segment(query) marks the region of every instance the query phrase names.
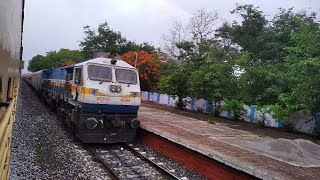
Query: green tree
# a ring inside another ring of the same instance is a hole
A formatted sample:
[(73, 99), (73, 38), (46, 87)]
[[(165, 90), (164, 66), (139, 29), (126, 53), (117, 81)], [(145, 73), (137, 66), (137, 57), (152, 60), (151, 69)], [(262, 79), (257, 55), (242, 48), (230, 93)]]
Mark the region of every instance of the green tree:
[(217, 31), (217, 36), (221, 38), (230, 40), (233, 45), (237, 45), (241, 47), (241, 51), (247, 51), (251, 53), (250, 56), (251, 64), (254, 64), (256, 61), (261, 60), (263, 61), (268, 59), (262, 59), (264, 54), (268, 54), (264, 46), (264, 38), (260, 38), (263, 37), (268, 33), (266, 29), (267, 21), (262, 11), (252, 5), (241, 5), (237, 4), (235, 9), (230, 13), (239, 15), (242, 19), (242, 23), (233, 22), (233, 24), (224, 23)]
[(96, 31), (89, 26), (84, 26), (84, 32), (85, 36), (83, 40), (80, 43), (81, 50), (83, 51), (85, 57), (88, 58), (92, 58), (94, 52), (102, 52), (117, 53), (121, 55), (127, 52), (132, 51), (145, 51), (149, 53), (154, 53), (155, 51), (155, 47), (147, 43), (138, 44), (132, 41), (127, 40), (119, 31), (115, 31), (110, 28), (107, 22), (103, 22), (105, 23), (100, 24), (97, 30), (98, 31)]
[(233, 99), (231, 100), (225, 99), (225, 101), (226, 105), (222, 108), (227, 111), (232, 112), (233, 116), (233, 119), (236, 120), (240, 120), (241, 117), (246, 114), (246, 112), (243, 106), (243, 103), (242, 103), (238, 101)]
[(290, 52), (285, 58), (287, 63), (288, 70), (288, 77), (290, 80), (290, 92), (282, 95), (283, 104), (282, 104), (284, 108), (288, 108), (290, 112), (297, 111), (301, 111), (309, 113), (315, 113), (320, 111), (320, 95), (319, 91), (320, 83), (320, 38), (320, 27), (319, 23), (307, 21), (301, 18), (298, 23), (300, 27), (296, 30), (291, 32), (289, 36), (291, 41), (293, 42), (293, 46), (285, 48)]
[(197, 70), (193, 72), (190, 77), (190, 91), (194, 97), (203, 98), (209, 100), (212, 104), (212, 100), (214, 104), (214, 115), (219, 116), (221, 108), (220, 104), (223, 99), (228, 98), (232, 95), (232, 88), (235, 82), (234, 80), (232, 66), (227, 64), (211, 63), (210, 64), (206, 64), (202, 66)]
[(45, 66), (44, 61), (45, 63), (45, 57), (41, 55), (37, 55), (33, 57), (29, 62), (28, 70), (32, 72), (33, 72), (43, 69)]
[(182, 109), (185, 105), (183, 101), (183, 98), (189, 96), (190, 94), (188, 83), (188, 81), (192, 71), (192, 66), (189, 65), (191, 64), (184, 64), (176, 67), (174, 71), (170, 74), (165, 76), (162, 76), (158, 84), (159, 92), (174, 96), (178, 96), (179, 98), (176, 104), (177, 109)]
[(97, 30), (97, 32), (93, 29), (90, 28), (90, 26), (84, 26), (84, 30), (85, 38), (80, 42), (80, 46), (86, 58), (92, 58), (93, 54), (93, 52), (102, 52), (119, 53), (120, 49), (124, 47), (125, 44), (127, 44), (127, 40), (123, 37), (122, 36), (120, 32), (113, 31), (109, 26), (107, 22), (100, 24)]
[[(301, 38), (302, 34), (298, 35), (295, 33), (306, 27), (302, 27), (299, 22), (305, 22), (311, 25), (309, 31), (314, 32), (317, 28), (315, 21), (315, 13), (309, 14), (303, 11), (302, 12), (294, 13), (292, 8), (287, 10), (281, 9), (269, 23), (262, 11), (252, 5), (238, 5), (231, 13), (239, 14), (242, 19), (241, 23), (234, 22), (232, 25), (225, 23), (217, 32), (217, 36), (226, 40), (239, 47), (241, 53), (236, 63), (244, 73), (240, 74), (239, 82), (243, 98), (246, 103), (260, 104), (263, 105), (278, 103), (280, 102), (279, 95), (292, 92), (291, 86), (294, 81), (287, 76), (291, 69), (289, 64), (295, 59), (292, 52), (295, 51), (295, 56), (307, 55), (306, 53), (313, 53), (317, 51), (303, 48), (304, 44), (313, 43), (317, 40), (310, 36), (305, 42), (301, 41), (301, 46), (298, 47), (295, 39)], [(297, 51), (300, 51), (300, 55), (298, 55)], [(310, 32), (304, 32), (310, 35)], [(306, 37), (304, 34), (302, 37)]]
[(178, 35), (178, 40), (170, 39), (170, 45), (174, 44), (175, 56), (180, 60), (177, 66), (160, 79), (159, 88), (163, 92), (184, 97), (191, 95), (208, 99), (218, 102), (224, 99), (228, 99), (230, 105), (225, 108), (238, 109), (240, 115), (243, 111), (241, 102), (258, 105), (273, 113), (275, 118), (284, 123), (286, 127), (293, 128), (291, 120), (299, 115), (313, 115), (320, 110), (320, 96), (319, 92), (320, 84), (320, 26), (316, 13), (309, 13), (305, 11), (296, 12), (292, 9), (281, 9), (269, 22), (265, 17), (264, 13), (257, 7), (250, 5), (239, 5), (230, 13), (237, 14), (242, 18), (242, 22), (224, 23), (216, 32), (216, 37), (203, 38), (196, 40), (189, 38), (180, 38), (181, 30), (180, 25), (172, 35)]
[[(198, 10), (190, 19), (189, 25), (185, 27), (180, 23), (176, 23), (169, 35), (165, 36), (167, 44), (166, 49), (171, 55), (177, 59), (178, 65), (171, 73), (162, 77), (159, 84), (160, 91), (170, 94), (178, 95), (180, 98), (177, 105), (183, 107), (182, 97), (183, 98), (191, 95), (197, 97), (205, 98), (215, 102), (217, 106), (223, 98), (227, 96), (226, 92), (227, 86), (236, 86), (235, 83), (231, 84), (231, 74), (233, 74), (233, 54), (226, 50), (214, 36), (214, 26), (216, 25), (218, 17), (217, 13), (211, 12), (206, 12), (203, 10)], [(184, 36), (185, 31), (192, 35), (189, 37)]]

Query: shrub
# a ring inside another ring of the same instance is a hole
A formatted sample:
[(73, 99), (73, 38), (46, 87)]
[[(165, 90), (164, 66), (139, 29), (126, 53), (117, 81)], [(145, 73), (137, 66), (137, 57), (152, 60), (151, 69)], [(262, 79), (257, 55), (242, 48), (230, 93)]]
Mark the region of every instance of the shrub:
[(226, 104), (223, 108), (225, 110), (233, 113), (233, 119), (236, 120), (240, 120), (240, 118), (244, 116), (246, 113), (245, 109), (244, 108), (242, 103), (238, 101), (234, 100), (225, 100)]
[(300, 115), (300, 112), (295, 112), (291, 111), (290, 107), (283, 107), (278, 104), (274, 104), (276, 105), (269, 105), (265, 106), (266, 108), (266, 112), (270, 113), (273, 117), (283, 124), (283, 129), (286, 131), (293, 132), (294, 128), (294, 126), (293, 121), (292, 123), (294, 117)]
[(283, 125), (283, 128), (285, 131), (292, 132), (294, 131), (294, 125), (291, 121), (287, 120), (282, 120), (280, 121)]
[(222, 112), (223, 109), (222, 109), (221, 105), (218, 105), (218, 103), (216, 103), (215, 108), (213, 110), (213, 116), (215, 117), (219, 117), (221, 112)]
[(185, 109), (186, 104), (185, 100), (184, 102), (182, 98), (178, 98), (178, 101), (176, 101), (175, 106), (177, 109), (182, 110), (184, 107)]

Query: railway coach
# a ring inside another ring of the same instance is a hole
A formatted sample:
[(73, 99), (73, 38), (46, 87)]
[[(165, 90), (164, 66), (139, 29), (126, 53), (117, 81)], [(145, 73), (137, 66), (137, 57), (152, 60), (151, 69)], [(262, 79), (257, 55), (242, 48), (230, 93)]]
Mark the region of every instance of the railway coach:
[(24, 75), (23, 77), (46, 101), (51, 107), (56, 109), (58, 117), (65, 120), (69, 127), (73, 129), (76, 135), (82, 142), (89, 143), (111, 143), (131, 141), (136, 137), (136, 130), (140, 124), (137, 118), (137, 114), (141, 101), (139, 77), (138, 72), (136, 68), (119, 59), (103, 58), (96, 58), (90, 60), (69, 66), (48, 69)]
[(22, 39), (23, 32), (24, 12), (24, 0), (0, 0), (0, 179), (3, 180), (9, 179), (10, 171), (10, 152), (13, 124), (16, 116), (16, 110), (18, 90), (21, 69), (23, 69), (23, 65), (22, 56), (23, 52)]

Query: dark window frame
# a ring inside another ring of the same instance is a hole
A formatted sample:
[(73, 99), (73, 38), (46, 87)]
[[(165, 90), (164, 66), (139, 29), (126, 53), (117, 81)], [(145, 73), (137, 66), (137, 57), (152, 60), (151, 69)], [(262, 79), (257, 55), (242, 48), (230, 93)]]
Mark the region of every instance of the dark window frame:
[[(138, 84), (138, 74), (136, 70), (132, 69), (128, 69), (116, 68), (115, 71), (116, 80), (118, 83), (131, 84), (135, 85)], [(118, 77), (117, 74), (118, 76), (117, 72), (119, 70), (126, 71), (130, 71), (135, 73), (135, 78), (136, 76), (135, 83), (121, 82), (118, 80)]]
[[(104, 80), (104, 82), (112, 82), (113, 75), (112, 72), (112, 68), (108, 66), (102, 66), (91, 64), (89, 66), (88, 64), (87, 70), (88, 72), (87, 73), (89, 80), (96, 81), (100, 81)], [(89, 70), (89, 69), (92, 65), (93, 66), (104, 68), (108, 68), (110, 71), (110, 79), (102, 79), (94, 78), (90, 77)]]
[(82, 86), (83, 84), (83, 77), (82, 72), (83, 68), (81, 67), (75, 67), (74, 73), (75, 71), (74, 78), (74, 84)]

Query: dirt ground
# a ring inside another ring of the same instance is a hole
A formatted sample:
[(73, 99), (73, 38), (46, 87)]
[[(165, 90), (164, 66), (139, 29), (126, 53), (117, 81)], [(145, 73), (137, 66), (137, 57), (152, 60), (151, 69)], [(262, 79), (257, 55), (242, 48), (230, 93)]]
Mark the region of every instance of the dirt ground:
[(320, 145), (320, 139), (314, 136), (307, 134), (296, 132), (287, 132), (282, 129), (276, 128), (266, 127), (262, 127), (255, 124), (249, 122), (237, 121), (232, 120), (224, 118), (217, 118), (210, 115), (193, 111), (183, 110), (178, 110), (173, 107), (157, 104), (153, 102), (142, 101), (142, 105), (150, 108), (154, 108), (156, 109), (163, 110), (180, 115), (181, 115), (194, 118), (199, 120), (206, 121), (212, 120), (217, 123), (221, 123), (230, 128), (247, 131), (258, 135), (265, 136), (273, 138), (281, 138), (292, 139), (292, 140), (301, 138), (302, 139), (306, 139), (311, 141), (319, 145)]

